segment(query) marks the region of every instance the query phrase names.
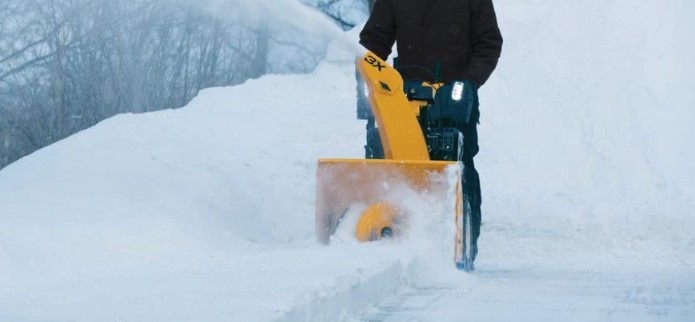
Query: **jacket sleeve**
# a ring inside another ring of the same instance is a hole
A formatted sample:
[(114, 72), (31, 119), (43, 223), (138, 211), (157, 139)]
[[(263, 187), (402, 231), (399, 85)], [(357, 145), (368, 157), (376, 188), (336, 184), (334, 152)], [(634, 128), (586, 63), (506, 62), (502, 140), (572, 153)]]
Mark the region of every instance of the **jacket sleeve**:
[(503, 40), (498, 26), (495, 12), (492, 0), (472, 0), (471, 31), (472, 50), (469, 62), (464, 71), (463, 77), (472, 81), (479, 87), (483, 85), (488, 79), (496, 67), (501, 51)]
[(373, 10), (365, 26), (360, 34), (360, 42), (365, 48), (379, 56), (383, 60), (387, 59), (395, 42), (396, 34), (395, 18), (391, 2), (391, 0), (376, 0)]

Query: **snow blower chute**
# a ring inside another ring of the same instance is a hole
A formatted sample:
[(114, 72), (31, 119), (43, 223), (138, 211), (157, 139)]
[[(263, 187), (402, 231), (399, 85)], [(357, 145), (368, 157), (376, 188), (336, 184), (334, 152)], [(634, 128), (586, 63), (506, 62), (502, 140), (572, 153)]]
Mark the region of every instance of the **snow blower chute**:
[[(463, 143), (462, 134), (454, 128), (441, 126), (442, 109), (453, 104), (439, 104), (440, 97), (455, 101), (460, 84), (441, 85), (422, 82), (405, 85), (398, 71), (372, 53), (368, 53), (356, 61), (358, 71), (364, 81), (368, 105), (375, 120), (383, 150), (383, 159), (319, 159), (317, 172), (316, 235), (320, 242), (328, 244), (340, 225), (349, 225), (357, 241), (366, 242), (399, 236), (409, 227), (412, 214), (408, 204), (412, 198), (426, 198), (434, 196), (438, 206), (435, 211), (444, 212), (456, 232), (454, 262), (459, 269), (467, 270), (473, 266), (470, 251), (471, 239), (470, 209), (461, 181), (464, 166), (460, 160)], [(350, 211), (358, 211), (358, 218), (349, 223), (345, 218)], [(404, 189), (413, 192), (405, 195), (401, 193)], [(450, 95), (436, 95), (446, 90)], [(416, 214), (426, 216), (432, 213)]]

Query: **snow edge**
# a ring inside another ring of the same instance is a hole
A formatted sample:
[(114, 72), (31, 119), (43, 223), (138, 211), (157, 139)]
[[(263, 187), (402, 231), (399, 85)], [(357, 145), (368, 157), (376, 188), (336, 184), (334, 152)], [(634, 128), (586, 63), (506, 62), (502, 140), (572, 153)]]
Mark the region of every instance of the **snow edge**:
[(370, 307), (395, 294), (407, 284), (407, 265), (398, 260), (380, 272), (360, 281), (352, 283), (344, 288), (335, 290), (333, 294), (315, 297), (307, 303), (297, 306), (276, 321), (281, 322), (312, 321), (346, 321), (357, 316)]

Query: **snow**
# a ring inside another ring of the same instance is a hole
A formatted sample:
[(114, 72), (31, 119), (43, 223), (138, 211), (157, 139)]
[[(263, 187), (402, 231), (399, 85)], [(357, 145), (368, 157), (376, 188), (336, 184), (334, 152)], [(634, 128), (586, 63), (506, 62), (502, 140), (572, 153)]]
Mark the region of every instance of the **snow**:
[[(231, 316), (244, 320), (266, 320), (292, 311), (292, 301), (325, 288), (330, 290), (355, 279), (368, 278), (398, 261), (399, 250), (358, 251), (366, 246), (355, 246), (348, 257), (337, 248), (323, 248), (313, 241), (314, 175), (316, 160), (323, 153), (342, 157), (360, 152), (356, 141), (354, 152), (344, 148), (352, 138), (361, 135), (362, 126), (353, 116), (350, 68), (324, 65), (311, 75), (269, 77), (232, 88), (204, 90), (187, 108), (142, 115), (121, 115), (43, 150), (0, 172), (0, 284), (0, 317), (36, 319), (119, 320), (182, 319), (225, 320)], [(338, 130), (353, 134), (339, 137), (324, 135)], [(324, 92), (326, 96), (309, 95), (308, 90)], [(326, 77), (337, 78), (333, 83), (323, 81)], [(46, 291), (36, 292), (37, 285)]]
[[(695, 297), (693, 292), (692, 271), (653, 270), (638, 272), (620, 269), (612, 270), (600, 269), (588, 270), (572, 268), (557, 269), (553, 264), (546, 267), (490, 267), (454, 281), (449, 281), (444, 285), (417, 285), (406, 289), (372, 309), (362, 317), (362, 321), (576, 321), (691, 321)], [(689, 278), (690, 282), (684, 285)]]
[(499, 68), (481, 92), (480, 154), (476, 160), (482, 178), (484, 222), (476, 271), (472, 274), (457, 272), (450, 260), (447, 228), (436, 218), (422, 218), (405, 240), (361, 245), (346, 239), (327, 247), (314, 242), (314, 195), (316, 160), (321, 157), (361, 157), (365, 124), (355, 119), (353, 49), (343, 40), (356, 35), (353, 31), (331, 47), (326, 61), (307, 75), (270, 75), (235, 87), (206, 89), (185, 108), (138, 115), (120, 115), (35, 153), (0, 171), (0, 321), (198, 321), (457, 320), (522, 321), (689, 321), (695, 319), (695, 254), (694, 219), (695, 165), (695, 95), (692, 91), (695, 45), (692, 41), (694, 4), (688, 0), (650, 1), (587, 1), (577, 2), (496, 0), (505, 46)]

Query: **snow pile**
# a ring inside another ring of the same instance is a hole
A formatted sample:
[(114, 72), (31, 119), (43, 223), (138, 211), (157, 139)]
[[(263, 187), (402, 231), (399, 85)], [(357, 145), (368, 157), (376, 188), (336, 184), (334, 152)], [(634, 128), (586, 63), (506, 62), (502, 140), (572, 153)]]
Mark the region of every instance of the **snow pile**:
[[(695, 226), (692, 197), (695, 193), (695, 151), (690, 148), (695, 140), (695, 96), (689, 88), (693, 85), (695, 44), (684, 40), (693, 38), (694, 23), (689, 18), (695, 8), (691, 1), (675, 0), (657, 3), (648, 1), (519, 2), (498, 0), (496, 4), (505, 41), (502, 60), (490, 83), (481, 90), (482, 117), (480, 129), (481, 151), (477, 161), (483, 182), (484, 218), (482, 253), (517, 257), (526, 262), (530, 256), (574, 257), (574, 262), (609, 257), (656, 263), (675, 259), (695, 265), (695, 246), (689, 227)], [(483, 255), (483, 262), (499, 260)]]
[[(292, 308), (292, 299), (342, 275), (359, 276), (369, 271), (380, 273), (379, 267), (391, 267), (399, 255), (394, 251), (363, 252), (363, 260), (318, 245), (313, 242), (314, 215), (314, 178), (316, 160), (322, 156), (347, 157), (362, 154), (361, 143), (353, 138), (362, 136), (363, 125), (354, 118), (352, 68), (324, 65), (310, 75), (272, 76), (237, 87), (205, 90), (187, 108), (142, 115), (121, 115), (36, 153), (0, 172), (0, 305), (0, 317), (6, 312), (21, 312), (30, 317), (90, 317), (106, 307), (115, 321), (121, 316), (147, 320), (147, 309), (136, 304), (148, 294), (160, 297), (160, 303), (176, 306), (185, 315), (202, 301), (208, 304), (210, 321), (225, 318), (221, 307), (262, 320)], [(280, 306), (263, 304), (237, 301), (235, 305), (219, 305), (243, 296), (251, 302), (279, 298)], [(117, 286), (136, 283), (146, 291), (139, 296)], [(31, 286), (37, 283), (51, 290), (37, 295)], [(45, 310), (34, 311), (27, 303), (45, 303)], [(181, 303), (189, 293), (196, 300), (188, 304)], [(68, 304), (73, 302), (85, 305), (84, 312)], [(96, 299), (105, 307), (91, 306), (90, 301)], [(52, 298), (57, 294), (68, 294), (73, 298)], [(207, 290), (201, 282), (219, 286)], [(99, 289), (109, 290), (109, 294), (100, 294)]]

